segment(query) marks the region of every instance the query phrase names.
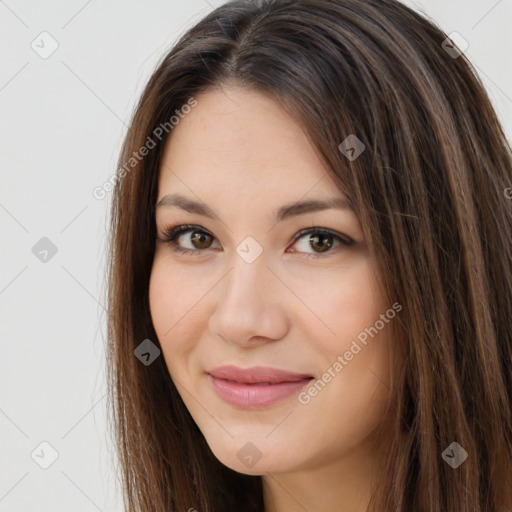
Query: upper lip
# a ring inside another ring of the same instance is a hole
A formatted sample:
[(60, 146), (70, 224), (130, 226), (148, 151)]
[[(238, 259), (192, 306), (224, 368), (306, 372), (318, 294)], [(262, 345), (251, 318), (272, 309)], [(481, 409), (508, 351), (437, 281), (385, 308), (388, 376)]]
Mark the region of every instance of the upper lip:
[(231, 365), (217, 367), (207, 372), (211, 375), (216, 378), (224, 379), (236, 382), (249, 384), (254, 383), (274, 383), (299, 381), (308, 378), (312, 378), (312, 375), (294, 373), (285, 370), (268, 367), (257, 366), (249, 368), (241, 368)]

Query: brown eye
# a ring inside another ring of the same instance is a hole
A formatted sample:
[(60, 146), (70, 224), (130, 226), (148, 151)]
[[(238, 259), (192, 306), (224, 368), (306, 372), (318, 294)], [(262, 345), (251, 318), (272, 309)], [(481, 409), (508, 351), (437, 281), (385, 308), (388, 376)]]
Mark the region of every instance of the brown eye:
[(321, 253), (328, 251), (333, 245), (333, 241), (331, 240), (335, 237), (333, 235), (323, 234), (319, 234), (317, 235), (311, 235), (309, 239), (309, 243), (314, 250)]
[[(292, 252), (304, 253), (304, 255), (310, 258), (317, 258), (324, 257), (323, 253), (327, 253), (326, 256), (339, 246), (344, 246), (348, 247), (354, 244), (354, 240), (344, 235), (322, 228), (310, 228), (305, 230), (300, 231), (296, 237), (293, 245), (295, 248)], [(167, 228), (164, 232), (164, 237), (156, 237), (161, 241), (170, 244), (174, 251), (184, 254), (191, 255), (208, 254), (207, 250), (211, 249), (216, 241), (215, 237), (206, 231), (195, 226), (189, 225), (180, 225), (173, 228)]]
[(334, 253), (339, 246), (350, 246), (354, 244), (354, 240), (344, 235), (333, 232), (324, 228), (312, 228), (300, 232), (296, 238), (293, 252), (300, 252), (311, 258), (329, 257), (329, 253)]
[(198, 249), (204, 249), (209, 248), (213, 240), (211, 236), (207, 233), (198, 231), (191, 231), (192, 234), (191, 239), (193, 245)]
[(189, 255), (199, 255), (205, 253), (211, 248), (215, 238), (207, 232), (192, 225), (178, 225), (177, 227), (164, 229), (164, 233), (163, 237), (156, 237), (161, 241), (167, 243), (177, 252)]

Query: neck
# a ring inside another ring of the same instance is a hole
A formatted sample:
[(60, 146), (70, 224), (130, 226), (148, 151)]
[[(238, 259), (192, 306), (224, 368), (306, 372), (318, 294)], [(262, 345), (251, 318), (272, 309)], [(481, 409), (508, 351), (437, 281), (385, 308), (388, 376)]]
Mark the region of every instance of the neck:
[(380, 468), (377, 458), (377, 448), (375, 439), (369, 438), (354, 447), (351, 451), (340, 455), (330, 454), (324, 457), (323, 464), (321, 461), (290, 473), (266, 474), (262, 477), (265, 512), (329, 512), (341, 510), (345, 512), (365, 512), (369, 504), (373, 488), (376, 482), (377, 472)]

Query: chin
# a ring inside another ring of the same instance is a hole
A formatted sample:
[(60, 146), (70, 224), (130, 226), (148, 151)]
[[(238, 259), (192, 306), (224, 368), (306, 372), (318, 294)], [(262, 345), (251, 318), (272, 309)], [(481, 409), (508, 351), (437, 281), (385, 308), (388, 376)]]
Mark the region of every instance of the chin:
[(279, 449), (263, 439), (259, 442), (244, 441), (238, 442), (232, 439), (225, 445), (220, 445), (217, 443), (208, 443), (215, 457), (224, 465), (236, 472), (248, 475), (261, 475), (269, 473), (281, 473), (294, 470), (299, 461), (293, 461), (283, 455), (287, 450), (283, 450), (283, 446), (281, 443)]

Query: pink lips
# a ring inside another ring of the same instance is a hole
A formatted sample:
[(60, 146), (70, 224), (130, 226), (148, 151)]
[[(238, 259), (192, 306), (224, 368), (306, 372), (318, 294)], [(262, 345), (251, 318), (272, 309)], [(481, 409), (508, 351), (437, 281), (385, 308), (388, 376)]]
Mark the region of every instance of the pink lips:
[(292, 373), (282, 370), (266, 367), (255, 367), (244, 369), (233, 366), (220, 366), (208, 372), (211, 381), (214, 389), (220, 398), (233, 406), (248, 409), (254, 409), (269, 406), (282, 400), (297, 392), (314, 377), (309, 375)]

